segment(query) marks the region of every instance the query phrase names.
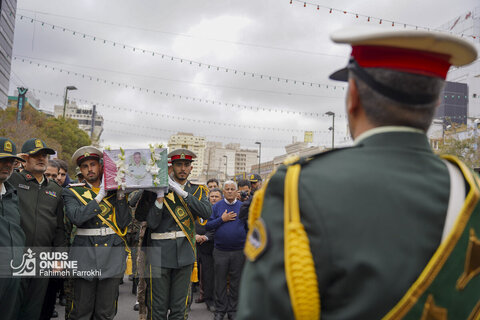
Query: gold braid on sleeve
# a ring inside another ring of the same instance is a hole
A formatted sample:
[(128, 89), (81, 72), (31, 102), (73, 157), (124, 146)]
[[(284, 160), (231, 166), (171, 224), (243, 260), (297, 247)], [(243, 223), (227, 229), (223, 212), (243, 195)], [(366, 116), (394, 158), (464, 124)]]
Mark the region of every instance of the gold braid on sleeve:
[(296, 164), (290, 166), (287, 170), (285, 181), (284, 202), (284, 221), (285, 271), (287, 284), (293, 311), (295, 319), (320, 319), (320, 296), (318, 290), (318, 284), (315, 267), (311, 251), (308, 237), (300, 218), (300, 213), (298, 195), (298, 187), (301, 168), (300, 164)]

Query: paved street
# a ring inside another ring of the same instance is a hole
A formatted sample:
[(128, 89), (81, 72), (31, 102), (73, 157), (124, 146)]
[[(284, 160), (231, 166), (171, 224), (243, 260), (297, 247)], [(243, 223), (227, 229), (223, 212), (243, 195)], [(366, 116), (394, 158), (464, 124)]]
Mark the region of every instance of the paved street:
[[(133, 308), (135, 301), (135, 296), (131, 294), (132, 281), (128, 281), (128, 277), (124, 277), (124, 283), (120, 287), (120, 292), (118, 305), (119, 305), (117, 316), (116, 315), (115, 320), (129, 320), (138, 319), (138, 312), (134, 311)], [(191, 310), (189, 314), (189, 319), (198, 320), (208, 320), (213, 319), (213, 314), (206, 309), (206, 305), (204, 303), (200, 304), (196, 304), (195, 301), (192, 305)], [(64, 312), (65, 308), (57, 304), (56, 309), (59, 314), (59, 320), (64, 320)], [(196, 295), (195, 293), (194, 298), (195, 300)]]

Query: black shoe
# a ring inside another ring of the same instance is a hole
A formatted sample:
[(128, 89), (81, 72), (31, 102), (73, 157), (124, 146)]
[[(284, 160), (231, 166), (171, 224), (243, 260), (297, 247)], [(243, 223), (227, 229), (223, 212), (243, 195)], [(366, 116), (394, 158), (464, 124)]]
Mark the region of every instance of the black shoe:
[(58, 318), (58, 313), (55, 309), (52, 313), (51, 318)]
[(136, 303), (133, 308), (134, 311), (139, 311), (139, 303)]
[(214, 320), (223, 320), (225, 315), (226, 314), (221, 314), (215, 313), (214, 318)]
[(131, 281), (135, 280), (134, 279), (134, 275), (132, 274), (131, 274), (128, 276), (128, 280)]

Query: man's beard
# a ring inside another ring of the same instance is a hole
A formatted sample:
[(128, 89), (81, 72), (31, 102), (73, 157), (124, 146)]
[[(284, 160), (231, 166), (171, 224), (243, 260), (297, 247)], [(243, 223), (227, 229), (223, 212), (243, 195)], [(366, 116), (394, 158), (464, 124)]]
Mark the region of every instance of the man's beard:
[(95, 182), (99, 179), (99, 175), (98, 174), (91, 177), (88, 176), (88, 174), (85, 178), (87, 181), (88, 182), (91, 184)]

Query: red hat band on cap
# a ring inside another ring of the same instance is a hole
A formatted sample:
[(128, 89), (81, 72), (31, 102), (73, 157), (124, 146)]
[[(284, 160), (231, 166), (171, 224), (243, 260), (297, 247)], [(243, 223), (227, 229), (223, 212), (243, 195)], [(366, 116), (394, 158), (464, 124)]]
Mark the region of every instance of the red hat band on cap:
[(100, 155), (92, 153), (87, 153), (77, 158), (77, 164), (79, 164), (84, 160), (88, 158), (89, 159), (95, 159), (99, 160), (101, 158)]
[(181, 154), (183, 155), (177, 155), (171, 156), (171, 162), (175, 161), (173, 160), (178, 160), (178, 159), (182, 160), (186, 160), (193, 161), (193, 157), (189, 155), (185, 154)]
[(368, 68), (386, 68), (411, 73), (438, 77), (445, 79), (449, 68), (451, 65), (449, 62), (450, 57), (449, 55), (409, 49), (381, 46), (359, 45), (357, 46), (352, 46), (352, 51), (351, 55), (361, 67)]

